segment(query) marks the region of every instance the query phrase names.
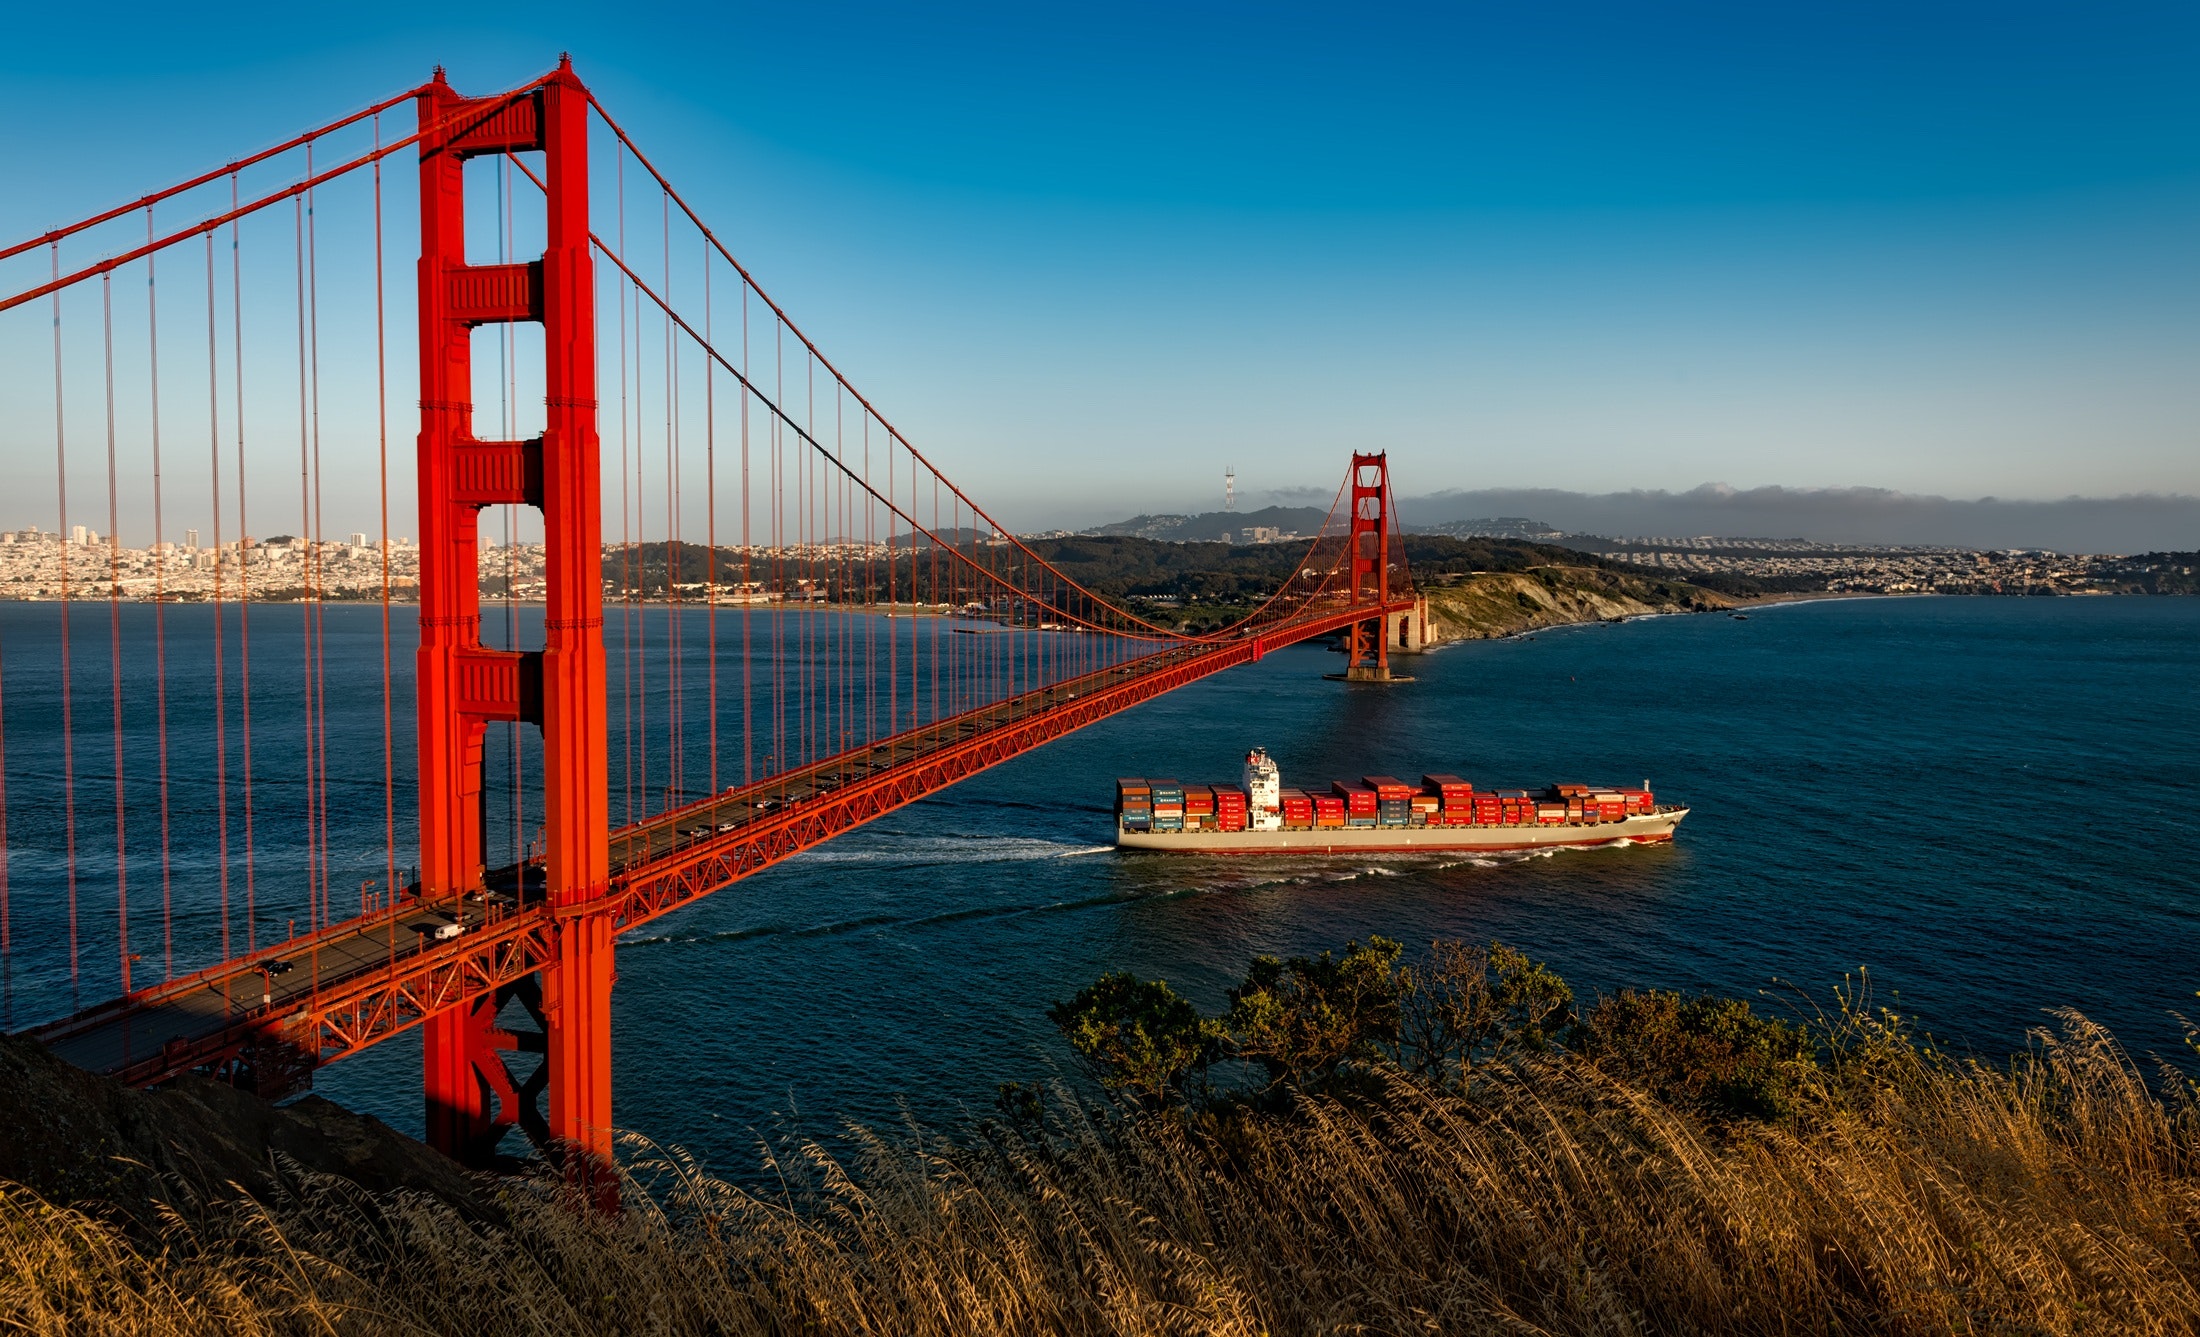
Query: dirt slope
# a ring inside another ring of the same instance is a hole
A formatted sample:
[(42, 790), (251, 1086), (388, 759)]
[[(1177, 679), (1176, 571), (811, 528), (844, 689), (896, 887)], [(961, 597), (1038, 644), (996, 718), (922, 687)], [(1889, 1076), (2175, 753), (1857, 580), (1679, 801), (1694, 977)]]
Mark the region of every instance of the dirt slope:
[(480, 1208), (489, 1195), (458, 1163), (375, 1120), (311, 1095), (282, 1108), (220, 1083), (192, 1078), (160, 1091), (141, 1092), (70, 1066), (32, 1040), (0, 1035), (0, 1178), (27, 1185), (54, 1202), (110, 1205), (135, 1216), (155, 1197), (172, 1199), (177, 1189), (224, 1196), (231, 1181), (259, 1194), (274, 1185), (273, 1154), (281, 1154), (313, 1170), (341, 1175), (371, 1189), (417, 1188), (465, 1208)]

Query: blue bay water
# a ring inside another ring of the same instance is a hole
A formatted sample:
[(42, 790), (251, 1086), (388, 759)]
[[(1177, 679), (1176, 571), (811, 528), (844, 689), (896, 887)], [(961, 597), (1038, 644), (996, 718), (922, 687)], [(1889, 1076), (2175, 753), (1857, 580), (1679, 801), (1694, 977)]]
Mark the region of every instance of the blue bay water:
[[(1949, 1043), (1998, 1056), (2065, 1004), (2108, 1024), (2137, 1052), (2181, 1050), (2176, 1011), (2200, 1012), (2200, 886), (2189, 855), (2200, 784), (2200, 600), (1891, 599), (1803, 603), (1721, 616), (1659, 618), (1448, 647), (1409, 663), (1419, 681), (1382, 690), (1323, 681), (1336, 658), (1315, 647), (1282, 652), (1086, 729), (627, 936), (613, 1004), (619, 1122), (740, 1171), (765, 1132), (833, 1133), (843, 1120), (951, 1122), (988, 1108), (997, 1082), (1049, 1077), (1067, 1066), (1044, 1010), (1108, 969), (1161, 977), (1210, 1008), (1254, 953), (1312, 951), (1378, 932), (1416, 945), (1436, 936), (1507, 940), (1549, 961), (1584, 994), (1632, 985), (1831, 997), (1846, 973), (1869, 967), (1877, 994)], [(1251, 744), (1270, 748), (1289, 783), (1450, 770), (1488, 787), (1651, 780), (1662, 799), (1694, 806), (1672, 847), (1576, 851), (1531, 858), (1244, 859), (1120, 856), (1109, 850), (1111, 779), (1123, 773), (1226, 780)], [(54, 997), (52, 821), (22, 803), (37, 784), (24, 670), (10, 661), (6, 703), (17, 997)], [(351, 862), (380, 859), (380, 701), (377, 611), (330, 608), (331, 655), (368, 656), (373, 671), (332, 696), (331, 755), (372, 751), (371, 830), (352, 830)], [(321, 1093), (417, 1132), (419, 1043), (406, 1036), (321, 1072)], [(27, 630), (4, 626), (19, 662)]]

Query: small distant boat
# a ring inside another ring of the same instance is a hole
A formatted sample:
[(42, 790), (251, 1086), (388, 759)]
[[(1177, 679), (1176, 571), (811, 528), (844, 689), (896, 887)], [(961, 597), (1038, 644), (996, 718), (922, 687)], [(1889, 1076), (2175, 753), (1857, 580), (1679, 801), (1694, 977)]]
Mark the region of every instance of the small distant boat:
[(1729, 617), (1733, 620), (1749, 620), (1747, 615), (1739, 613), (1730, 613)]

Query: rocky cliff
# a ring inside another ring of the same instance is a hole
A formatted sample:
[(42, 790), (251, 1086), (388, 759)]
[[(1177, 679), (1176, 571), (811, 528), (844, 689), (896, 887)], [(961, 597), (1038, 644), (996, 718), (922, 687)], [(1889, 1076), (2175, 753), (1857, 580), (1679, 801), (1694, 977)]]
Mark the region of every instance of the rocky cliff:
[(1645, 614), (1718, 610), (1736, 607), (1739, 600), (1683, 583), (1586, 568), (1549, 566), (1521, 572), (1482, 572), (1437, 578), (1422, 590), (1429, 600), (1428, 632), (1435, 641), (1496, 638), (1555, 626), (1616, 619)]

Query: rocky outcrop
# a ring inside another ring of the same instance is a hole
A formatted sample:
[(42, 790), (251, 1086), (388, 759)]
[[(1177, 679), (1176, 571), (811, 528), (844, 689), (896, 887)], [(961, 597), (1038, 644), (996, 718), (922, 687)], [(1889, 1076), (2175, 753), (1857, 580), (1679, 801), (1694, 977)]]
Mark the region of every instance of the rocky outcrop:
[(1609, 620), (1654, 613), (1720, 610), (1738, 605), (1734, 598), (1675, 581), (1665, 581), (1594, 569), (1553, 566), (1508, 573), (1485, 572), (1441, 578), (1420, 591), (1428, 598), (1427, 632), (1435, 642), (1503, 637), (1547, 627)]

